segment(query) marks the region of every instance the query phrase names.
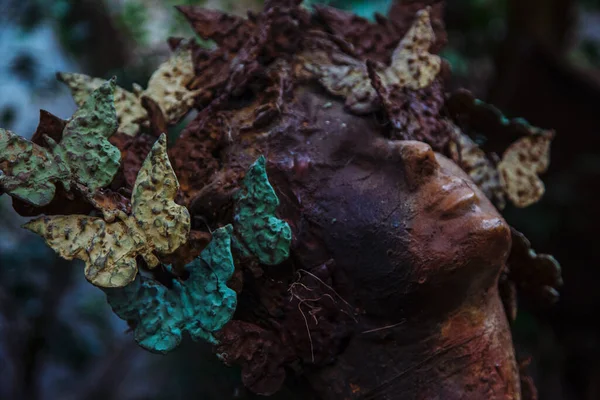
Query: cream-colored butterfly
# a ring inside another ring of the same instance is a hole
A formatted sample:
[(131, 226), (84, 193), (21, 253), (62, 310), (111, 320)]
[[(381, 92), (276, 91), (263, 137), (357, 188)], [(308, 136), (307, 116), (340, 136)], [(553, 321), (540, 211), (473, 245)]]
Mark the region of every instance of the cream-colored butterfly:
[[(136, 136), (140, 130), (140, 126), (148, 123), (149, 116), (146, 110), (142, 105), (142, 98), (147, 97), (153, 100), (161, 110), (166, 121), (171, 124), (175, 123), (187, 113), (194, 104), (194, 98), (201, 92), (197, 90), (188, 90), (186, 86), (195, 77), (191, 49), (179, 49), (168, 60), (160, 65), (150, 78), (146, 90), (134, 83), (133, 93), (117, 86), (115, 90), (115, 106), (119, 123), (119, 132), (132, 136)], [(68, 85), (77, 104), (81, 104), (103, 81), (83, 74), (73, 73), (58, 73), (57, 78)]]
[(47, 216), (35, 219), (23, 226), (45, 238), (46, 243), (65, 259), (82, 259), (85, 263), (85, 276), (92, 284), (102, 287), (122, 287), (133, 281), (137, 273), (136, 257), (140, 254), (151, 268), (157, 266), (159, 261), (156, 255), (170, 254), (187, 240), (190, 228), (190, 217), (186, 208), (173, 202), (180, 185), (169, 161), (166, 150), (166, 137), (164, 133), (155, 144), (143, 164), (137, 176), (132, 195), (132, 216), (120, 212), (115, 222), (108, 222), (101, 218), (81, 215)]

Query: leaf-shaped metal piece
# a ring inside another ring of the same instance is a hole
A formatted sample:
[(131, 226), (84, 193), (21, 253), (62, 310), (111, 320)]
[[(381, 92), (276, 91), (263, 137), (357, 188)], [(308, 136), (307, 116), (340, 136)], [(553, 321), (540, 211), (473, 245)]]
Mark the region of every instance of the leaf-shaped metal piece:
[[(149, 118), (147, 110), (143, 107), (142, 98), (149, 97), (158, 105), (168, 123), (175, 123), (189, 111), (194, 103), (194, 98), (199, 92), (188, 90), (186, 86), (194, 78), (194, 69), (192, 60), (191, 49), (179, 49), (166, 62), (162, 63), (149, 79), (147, 90), (143, 90), (134, 84), (134, 93), (119, 87), (116, 88), (115, 97), (115, 103), (119, 124), (119, 131), (130, 136), (135, 136), (139, 133), (141, 124), (148, 124)], [(60, 73), (56, 76), (69, 87), (76, 103), (80, 104), (87, 95), (98, 87), (103, 80), (82, 74), (72, 73)]]
[(24, 227), (42, 236), (48, 245), (62, 257), (68, 260), (80, 259), (85, 262), (85, 275), (88, 280), (95, 285), (105, 287), (118, 287), (126, 285), (135, 278), (137, 271), (135, 256), (144, 246), (143, 237), (132, 235), (126, 224), (120, 221), (109, 223), (100, 218), (78, 215), (67, 215), (63, 216), (46, 216), (35, 219), (27, 223)]
[(218, 343), (213, 334), (224, 326), (232, 317), (236, 307), (236, 293), (225, 284), (235, 271), (231, 251), (231, 242), (232, 226), (228, 225), (214, 231), (211, 241), (198, 258), (185, 267), (189, 274), (188, 279), (184, 281), (174, 280), (169, 288), (147, 277), (141, 275), (131, 284), (123, 288), (105, 289), (107, 299), (113, 310), (119, 317), (133, 324), (135, 341), (142, 347), (155, 353), (166, 353), (177, 347), (181, 341), (183, 332), (187, 331), (194, 340), (204, 339), (213, 344)]
[(50, 246), (64, 258), (69, 259), (77, 258), (85, 261), (85, 276), (94, 285), (102, 287), (122, 287), (133, 281), (137, 272), (136, 256), (141, 255), (151, 268), (159, 264), (155, 254), (169, 254), (186, 241), (190, 227), (190, 217), (186, 208), (175, 203), (174, 198), (179, 186), (166, 153), (166, 135), (163, 134), (155, 144), (139, 172), (134, 189), (132, 215), (128, 217), (124, 212), (116, 210), (119, 219), (111, 223), (99, 218), (80, 215), (58, 216), (48, 216), (35, 219), (24, 225), (24, 227), (42, 236)]
[(292, 236), (290, 226), (284, 221), (274, 216), (279, 201), (268, 179), (265, 166), (266, 161), (264, 156), (260, 156), (252, 165), (248, 171), (243, 181), (242, 187), (236, 196), (236, 201), (234, 213), (234, 228), (244, 247), (262, 263), (268, 265), (276, 265), (288, 258)]
[(117, 124), (113, 94), (115, 85), (114, 79), (104, 83), (94, 91), (66, 124), (62, 133), (60, 142), (55, 142), (50, 136), (45, 136), (47, 148), (41, 146), (5, 130), (0, 130), (0, 188), (12, 196), (35, 206), (44, 206), (52, 200), (56, 189), (55, 184), (59, 182), (69, 191), (73, 183), (82, 186), (90, 193), (109, 184), (118, 170), (120, 162), (120, 151), (107, 140), (116, 130)]
[(194, 98), (199, 92), (187, 90), (187, 85), (194, 77), (194, 66), (192, 60), (192, 55), (190, 50), (182, 49), (177, 51), (153, 73), (149, 80), (147, 89), (141, 93), (140, 97), (145, 96), (150, 98), (158, 104), (168, 122), (172, 123), (176, 122), (188, 112), (194, 104)]
[[(373, 63), (373, 67), (383, 87), (396, 87), (417, 90), (430, 86), (439, 73), (441, 66), (441, 60), (439, 56), (429, 53), (429, 48), (435, 40), (435, 35), (430, 23), (428, 9), (417, 11), (416, 19), (410, 29), (399, 43), (392, 56), (392, 61), (390, 65), (385, 67), (378, 63)], [(345, 97), (347, 107), (352, 111), (358, 114), (368, 113), (377, 109), (377, 94), (372, 85), (365, 63), (355, 59), (340, 52), (334, 53), (323, 51), (311, 51), (302, 55), (304, 67), (318, 77), (321, 84), (332, 94)]]

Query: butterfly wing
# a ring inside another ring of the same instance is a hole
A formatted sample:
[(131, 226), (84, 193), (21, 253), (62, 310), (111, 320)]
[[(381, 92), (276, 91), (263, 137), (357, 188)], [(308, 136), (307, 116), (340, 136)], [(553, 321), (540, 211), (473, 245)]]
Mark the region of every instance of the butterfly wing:
[(234, 229), (248, 251), (258, 258), (261, 263), (268, 265), (276, 265), (288, 258), (292, 236), (291, 229), (287, 222), (276, 217), (276, 211), (279, 201), (275, 192), (268, 179), (266, 171), (266, 161), (264, 156), (260, 156), (251, 166), (243, 180), (242, 186), (236, 196), (236, 202), (234, 212)]
[(55, 182), (68, 178), (68, 171), (53, 159), (53, 155), (48, 150), (29, 141), (7, 130), (0, 129), (0, 189), (13, 197), (35, 206), (43, 206), (49, 203), (55, 195)]
[(385, 77), (386, 85), (397, 84), (402, 87), (406, 87), (415, 90), (421, 89), (429, 86), (440, 71), (441, 67), (441, 60), (439, 56), (429, 53), (429, 49), (435, 40), (435, 35), (430, 22), (429, 12), (426, 10), (420, 10), (416, 15), (416, 19), (410, 29), (403, 38), (393, 53), (391, 66), (386, 70)]
[(518, 140), (509, 146), (503, 155), (502, 161), (498, 165), (498, 170), (500, 174), (500, 181), (508, 197), (515, 206), (520, 207), (526, 207), (538, 201), (544, 193), (545, 189), (544, 184), (537, 174), (545, 172), (549, 164), (550, 146), (553, 136), (551, 132), (546, 133), (526, 136)]
[(166, 62), (162, 63), (152, 75), (148, 83), (148, 86), (143, 95), (149, 97), (158, 104), (166, 119), (170, 123), (176, 122), (188, 112), (194, 104), (194, 97), (199, 92), (187, 90), (187, 85), (195, 76), (191, 50), (187, 49), (181, 49), (174, 53)]
[[(114, 94), (114, 100), (119, 126), (119, 131), (130, 136), (136, 136), (140, 128), (140, 123), (147, 119), (147, 113), (141, 104), (139, 99), (135, 94), (116, 86)], [(98, 89), (101, 85), (105, 83), (104, 79), (93, 78), (83, 74), (71, 73), (57, 73), (58, 79), (67, 85), (70, 89), (73, 97), (78, 106), (83, 106), (94, 90)]]
[(137, 267), (135, 259), (139, 246), (130, 234), (126, 225), (122, 222), (107, 223), (100, 218), (78, 215), (70, 215), (68, 216), (46, 216), (29, 221), (24, 227), (43, 237), (48, 245), (62, 257), (69, 260), (79, 259), (85, 262), (85, 276), (93, 284), (100, 287), (122, 287), (133, 281), (137, 272)]
[(92, 192), (99, 188), (107, 186), (113, 179), (119, 167), (121, 154), (119, 150), (108, 141), (108, 137), (115, 133), (118, 127), (113, 95), (115, 83), (113, 78), (94, 90), (87, 100), (76, 112), (65, 127), (63, 138), (54, 150), (70, 168), (72, 177), (77, 182), (85, 186)]
[(148, 251), (156, 250), (159, 254), (169, 254), (186, 242), (190, 228), (190, 217), (186, 208), (175, 203), (174, 199), (180, 186), (168, 158), (166, 146), (166, 135), (162, 134), (149, 153), (138, 174), (134, 185), (132, 197), (132, 209), (136, 224), (143, 232), (148, 239)]
[(174, 280), (171, 289), (147, 277), (139, 275), (134, 282), (126, 287), (106, 290), (107, 299), (113, 310), (121, 319), (134, 322), (134, 335), (136, 342), (149, 351), (160, 353), (165, 353), (172, 350), (179, 345), (183, 331), (188, 331), (194, 340), (204, 339), (216, 345), (213, 333), (221, 329), (232, 317), (236, 307), (236, 293), (225, 284), (235, 271), (231, 251), (231, 240), (232, 226), (228, 226), (215, 230), (211, 241), (198, 258), (185, 267), (190, 273), (188, 280), (182, 281)]

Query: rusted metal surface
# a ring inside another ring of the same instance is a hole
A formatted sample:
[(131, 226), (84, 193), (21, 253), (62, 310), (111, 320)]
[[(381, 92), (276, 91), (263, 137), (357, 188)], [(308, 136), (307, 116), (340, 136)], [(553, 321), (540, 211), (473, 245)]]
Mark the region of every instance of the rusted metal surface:
[[(266, 2), (264, 11), (244, 19), (188, 6), (179, 8), (202, 38), (214, 40), (219, 47), (211, 51), (180, 40), (171, 40), (173, 47), (189, 49), (195, 75), (187, 84), (199, 112), (168, 151), (174, 170), (153, 180), (153, 169), (142, 163), (157, 132), (171, 120), (158, 100), (144, 106), (155, 114), (138, 127), (146, 132), (131, 138), (119, 133), (111, 140), (120, 148), (123, 167), (112, 190), (133, 187), (132, 216), (126, 215), (128, 205), (108, 192), (94, 204), (109, 218), (118, 209), (114, 223), (92, 217), (97, 227), (124, 227), (120, 239), (127, 242), (130, 232), (143, 241), (125, 257), (130, 273), (123, 285), (135, 279), (135, 254), (141, 254), (140, 269), (168, 262), (173, 266), (154, 268), (149, 286), (160, 285), (161, 299), (170, 299), (172, 287), (185, 285), (191, 273), (185, 265), (210, 246), (212, 234), (230, 224), (234, 226), (232, 252), (235, 268), (228, 286), (239, 296), (232, 320), (214, 333), (217, 354), (229, 365), (241, 365), (243, 383), (255, 393), (272, 394), (281, 388), (290, 372), (302, 377), (310, 394), (322, 399), (389, 399), (404, 398), (483, 399), (521, 399), (521, 382), (529, 382), (516, 361), (509, 326), (516, 313), (515, 288), (536, 295), (555, 295), (561, 276), (555, 261), (531, 251), (529, 242), (510, 228), (491, 202), (505, 195), (522, 206), (541, 195), (536, 178), (547, 162), (548, 142), (536, 143), (531, 137), (549, 139), (548, 133), (517, 121), (507, 121), (489, 106), (478, 103), (467, 93), (445, 97), (444, 62), (437, 54), (445, 42), (440, 1), (407, 1), (393, 7), (389, 21), (379, 17), (375, 24), (323, 7), (313, 15), (295, 0)], [(247, 196), (257, 158), (263, 171), (253, 177), (263, 193), (246, 204), (245, 214), (267, 209), (242, 229), (235, 228), (240, 218), (240, 198)], [(284, 235), (289, 248), (277, 248), (277, 241), (261, 241), (260, 233), (268, 219), (267, 228), (288, 227), (292, 237)], [(160, 219), (165, 200), (172, 211), (165, 214), (158, 236), (148, 222)], [(538, 156), (521, 172), (511, 169), (525, 154)], [(472, 128), (491, 137), (482, 147), (469, 136)], [(503, 177), (492, 154), (500, 148), (506, 160)], [(119, 311), (126, 319), (140, 310), (126, 306)], [(505, 181), (524, 175), (529, 177), (512, 188)], [(268, 257), (261, 258), (248, 243), (253, 241), (271, 248), (255, 247)], [(47, 235), (64, 243), (64, 231), (55, 230)], [(79, 246), (72, 240), (66, 256), (74, 256)], [(146, 346), (155, 350), (172, 348), (177, 336), (165, 346)], [(143, 176), (147, 186), (132, 182), (134, 176)], [(147, 306), (144, 289), (135, 295)], [(155, 197), (163, 186), (169, 195)], [(163, 142), (161, 160), (167, 159)]]

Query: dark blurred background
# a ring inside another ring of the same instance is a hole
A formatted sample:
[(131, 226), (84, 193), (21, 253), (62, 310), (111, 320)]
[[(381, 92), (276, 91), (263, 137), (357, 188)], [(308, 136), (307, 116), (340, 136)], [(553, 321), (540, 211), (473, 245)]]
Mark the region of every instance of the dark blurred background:
[[(543, 177), (548, 191), (541, 202), (524, 210), (508, 208), (504, 217), (529, 238), (538, 252), (552, 253), (562, 264), (564, 283), (559, 303), (550, 309), (522, 302), (513, 331), (519, 358), (533, 357), (529, 370), (536, 383), (541, 399), (600, 400), (600, 294), (600, 255), (596, 250), (600, 220), (598, 196), (600, 189), (600, 0), (451, 0), (445, 11), (450, 43), (443, 54), (451, 63), (454, 74), (452, 86), (470, 88), (478, 97), (501, 108), (509, 117), (524, 117), (537, 126), (557, 129), (550, 169)], [(124, 323), (111, 313), (103, 294), (85, 281), (81, 267), (59, 259), (39, 238), (19, 228), (25, 220), (13, 213), (8, 195), (0, 197), (0, 399), (202, 399), (253, 398), (240, 385), (239, 371), (222, 366), (204, 345), (186, 340), (178, 350), (166, 356), (151, 355), (136, 346)], [(260, 10), (260, 0), (0, 0), (0, 126), (29, 137), (37, 125), (39, 108), (67, 119), (76, 108), (66, 88), (55, 82), (54, 73), (60, 70), (105, 77), (116, 75), (121, 86), (130, 89), (133, 82), (145, 84), (151, 72), (168, 53), (166, 37), (194, 35), (172, 7), (176, 4), (197, 4), (243, 15), (247, 9)], [(363, 1), (309, 1), (307, 5), (324, 2), (372, 18), (374, 12), (385, 13), (393, 0)], [(292, 398), (291, 393), (283, 393), (276, 398)]]

